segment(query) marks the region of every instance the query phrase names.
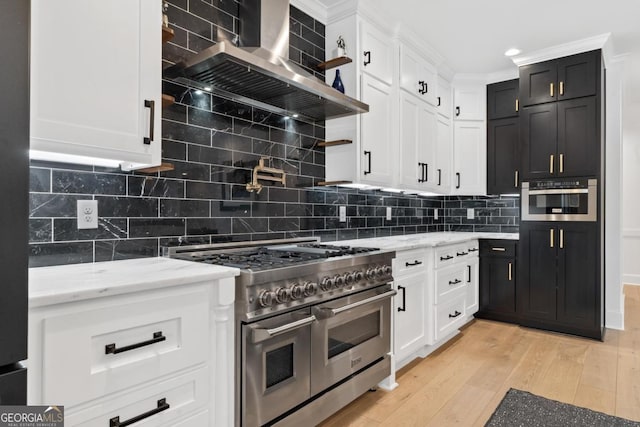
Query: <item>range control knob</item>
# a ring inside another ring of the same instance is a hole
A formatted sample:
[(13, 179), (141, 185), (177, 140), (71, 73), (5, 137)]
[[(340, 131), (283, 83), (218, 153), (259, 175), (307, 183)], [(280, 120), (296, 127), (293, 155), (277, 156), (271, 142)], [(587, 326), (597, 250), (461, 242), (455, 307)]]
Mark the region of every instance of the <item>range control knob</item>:
[(328, 291), (332, 289), (335, 283), (333, 278), (329, 277), (325, 277), (321, 280), (320, 284), (320, 288), (324, 291)]
[(275, 290), (275, 298), (278, 303), (284, 303), (289, 301), (291, 297), (290, 292), (290, 290), (286, 288), (281, 287)]
[(318, 286), (316, 283), (312, 282), (306, 282), (304, 285), (304, 295), (308, 297), (313, 295), (316, 294)]
[(392, 272), (392, 267), (390, 265), (386, 265), (385, 264), (384, 269), (385, 274), (390, 275)]
[(349, 286), (353, 284), (356, 280), (356, 274), (352, 272), (345, 275), (345, 282), (347, 286)]
[(269, 307), (273, 304), (274, 300), (274, 292), (264, 290), (260, 292), (259, 297), (259, 304), (263, 307)]
[(364, 276), (363, 272), (361, 271), (356, 271), (355, 274), (355, 280), (358, 282), (362, 280), (363, 280)]
[(374, 268), (369, 268), (368, 270), (367, 268), (366, 275), (367, 279), (371, 280), (371, 279), (375, 278), (376, 273), (376, 269)]
[(340, 288), (343, 286), (344, 286), (345, 281), (344, 276), (340, 275), (336, 275), (334, 276), (335, 288)]
[(377, 266), (375, 270), (377, 276), (381, 277), (382, 276), (385, 274), (385, 270), (383, 266)]
[(295, 300), (295, 299), (299, 299), (303, 297), (304, 295), (304, 286), (299, 284), (298, 285), (294, 285), (291, 289), (291, 298)]

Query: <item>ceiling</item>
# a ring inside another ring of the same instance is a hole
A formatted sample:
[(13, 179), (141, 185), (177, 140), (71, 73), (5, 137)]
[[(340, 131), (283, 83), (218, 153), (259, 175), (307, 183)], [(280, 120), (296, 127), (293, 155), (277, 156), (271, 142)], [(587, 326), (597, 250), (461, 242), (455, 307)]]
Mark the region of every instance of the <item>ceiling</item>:
[[(455, 0), (365, 0), (368, 4), (396, 28), (407, 27), (423, 39), (445, 57), (448, 65), (458, 73), (492, 73), (515, 67), (512, 61), (504, 56), (505, 50), (515, 47), (520, 49), (524, 54), (549, 47), (611, 32), (615, 54), (640, 51), (640, 0), (612, 0), (607, 2), (600, 0)], [(328, 9), (344, 0), (320, 0)]]

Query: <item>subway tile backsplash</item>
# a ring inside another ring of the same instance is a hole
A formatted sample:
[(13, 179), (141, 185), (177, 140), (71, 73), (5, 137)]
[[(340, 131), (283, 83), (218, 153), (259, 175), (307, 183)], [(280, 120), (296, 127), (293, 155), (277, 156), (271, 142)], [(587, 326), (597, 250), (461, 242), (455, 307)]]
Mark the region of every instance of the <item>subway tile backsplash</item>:
[[(425, 198), (391, 193), (315, 187), (315, 183), (324, 180), (325, 149), (316, 145), (325, 135), (324, 123), (308, 123), (284, 117), (208, 93), (201, 93), (165, 79), (162, 92), (176, 97), (176, 103), (162, 112), (163, 161), (174, 164), (175, 170), (150, 175), (105, 168), (34, 161), (31, 165), (30, 200), (30, 266), (39, 266), (159, 256), (161, 246), (168, 245), (315, 236), (327, 241), (441, 231), (518, 231), (519, 199), (511, 197), (443, 197)], [(239, 26), (238, 2), (230, 0), (169, 0), (168, 20), (177, 35), (163, 47), (163, 65), (168, 66), (222, 40), (236, 40)], [(325, 77), (313, 67), (325, 58), (324, 25), (291, 6), (291, 32), (290, 57), (319, 78)], [(268, 157), (267, 164), (287, 171), (287, 187), (267, 186), (259, 194), (246, 192), (245, 184), (251, 180), (251, 171), (261, 157)], [(95, 230), (77, 230), (75, 215), (77, 199), (98, 199), (99, 228)], [(337, 210), (340, 205), (347, 206), (347, 222), (339, 222)], [(466, 220), (467, 207), (475, 207), (476, 219)], [(392, 207), (392, 220), (386, 221), (386, 207)], [(440, 209), (439, 219), (434, 221), (433, 208)]]

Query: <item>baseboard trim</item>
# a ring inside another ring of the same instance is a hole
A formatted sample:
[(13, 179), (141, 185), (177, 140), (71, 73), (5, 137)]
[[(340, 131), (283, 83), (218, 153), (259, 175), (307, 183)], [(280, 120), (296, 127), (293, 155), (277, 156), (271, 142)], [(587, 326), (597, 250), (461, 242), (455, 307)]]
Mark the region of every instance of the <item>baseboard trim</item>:
[(623, 284), (636, 285), (640, 285), (640, 274), (627, 274), (623, 275)]
[[(624, 312), (616, 311), (606, 311), (605, 316), (606, 314), (606, 323), (605, 327), (608, 329), (624, 330)], [(624, 295), (622, 295), (622, 305), (624, 308)]]

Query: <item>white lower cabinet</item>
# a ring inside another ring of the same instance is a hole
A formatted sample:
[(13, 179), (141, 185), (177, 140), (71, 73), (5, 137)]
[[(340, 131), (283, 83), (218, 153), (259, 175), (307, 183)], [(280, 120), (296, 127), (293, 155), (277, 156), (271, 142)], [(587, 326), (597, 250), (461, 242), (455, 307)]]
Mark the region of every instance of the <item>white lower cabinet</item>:
[(467, 262), (467, 279), (465, 283), (466, 291), (466, 307), (467, 317), (471, 316), (479, 310), (479, 257), (476, 256)]

